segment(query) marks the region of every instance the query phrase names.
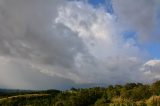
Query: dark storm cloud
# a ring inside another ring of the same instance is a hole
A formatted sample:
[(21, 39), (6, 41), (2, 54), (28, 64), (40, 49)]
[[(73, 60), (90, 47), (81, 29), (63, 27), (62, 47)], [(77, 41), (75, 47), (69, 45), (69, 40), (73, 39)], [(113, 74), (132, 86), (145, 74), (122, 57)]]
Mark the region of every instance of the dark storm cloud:
[[(75, 84), (67, 75), (65, 78), (66, 73), (72, 72), (75, 73), (72, 68), (74, 67), (75, 63), (75, 58), (78, 53), (88, 52), (87, 51), (81, 39), (77, 35), (77, 33), (73, 32), (68, 28), (61, 24), (54, 23), (54, 20), (57, 16), (57, 10), (60, 5), (63, 5), (67, 2), (63, 0), (4, 0), (0, 0), (0, 57), (2, 57), (1, 63), (1, 70), (0, 75), (6, 77), (1, 77), (0, 87), (15, 88), (15, 87), (22, 88), (37, 89), (56, 88), (63, 89)], [(37, 69), (37, 66), (33, 67), (35, 64), (39, 64), (46, 65), (50, 67), (61, 67), (56, 69), (52, 68), (50, 69), (51, 73), (58, 73), (63, 75), (56, 76), (56, 74), (52, 76), (45, 74), (48, 72), (41, 72), (43, 69), (43, 67)], [(8, 60), (6, 65), (2, 64), (5, 60)], [(29, 61), (26, 63), (23, 61)]]
[(1, 7), (0, 16), (0, 52), (2, 55), (6, 55), (15, 56), (18, 58), (22, 58), (31, 59), (41, 63), (53, 65), (56, 64), (64, 66), (69, 67), (73, 64), (74, 60), (74, 56), (79, 52), (85, 51), (83, 49), (83, 44), (78, 36), (76, 36), (76, 33), (71, 32), (70, 29), (69, 29), (62, 25), (58, 25), (54, 26), (53, 22), (52, 22), (57, 15), (57, 5), (65, 3), (65, 1), (59, 0), (25, 0), (1, 0), (0, 4), (1, 2), (0, 9)]

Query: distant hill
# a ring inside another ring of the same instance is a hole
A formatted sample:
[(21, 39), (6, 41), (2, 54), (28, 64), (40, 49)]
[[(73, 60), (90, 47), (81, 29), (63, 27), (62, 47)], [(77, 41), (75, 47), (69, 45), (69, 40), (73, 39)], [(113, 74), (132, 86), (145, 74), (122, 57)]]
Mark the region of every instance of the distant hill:
[(4, 89), (0, 88), (0, 94), (15, 93), (22, 92), (30, 92), (35, 90), (25, 90), (13, 89)]

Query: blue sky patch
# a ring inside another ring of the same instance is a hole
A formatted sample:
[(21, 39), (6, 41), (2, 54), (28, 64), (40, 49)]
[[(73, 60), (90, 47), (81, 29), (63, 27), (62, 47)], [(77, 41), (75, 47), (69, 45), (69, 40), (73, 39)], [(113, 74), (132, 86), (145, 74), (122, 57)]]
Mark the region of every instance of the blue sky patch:
[(93, 7), (97, 8), (101, 6), (103, 6), (106, 10), (108, 13), (113, 14), (112, 0), (88, 0), (88, 1), (92, 6), (93, 4)]

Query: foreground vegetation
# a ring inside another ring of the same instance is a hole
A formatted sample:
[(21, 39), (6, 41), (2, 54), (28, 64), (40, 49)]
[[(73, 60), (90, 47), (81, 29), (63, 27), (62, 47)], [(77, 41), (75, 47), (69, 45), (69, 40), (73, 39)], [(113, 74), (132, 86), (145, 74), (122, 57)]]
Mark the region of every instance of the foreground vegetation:
[(78, 89), (72, 88), (71, 90), (63, 91), (54, 90), (40, 91), (10, 92), (12, 93), (6, 92), (8, 93), (0, 92), (0, 106), (160, 106), (160, 81), (156, 81), (156, 82), (150, 85), (144, 85), (140, 83), (128, 83), (124, 85), (115, 85), (113, 86), (111, 85), (107, 87), (98, 87), (82, 89)]

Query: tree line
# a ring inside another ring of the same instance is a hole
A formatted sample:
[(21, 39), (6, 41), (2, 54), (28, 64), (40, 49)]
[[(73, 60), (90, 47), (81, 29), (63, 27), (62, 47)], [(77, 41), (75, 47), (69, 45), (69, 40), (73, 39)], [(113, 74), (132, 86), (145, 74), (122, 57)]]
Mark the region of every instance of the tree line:
[(48, 95), (44, 95), (35, 97), (23, 97), (11, 99), (4, 100), (0, 101), (0, 105), (3, 106), (160, 106), (160, 81), (158, 81), (154, 82), (154, 83), (146, 85), (147, 84), (137, 83), (128, 83), (124, 85), (112, 85), (105, 87), (82, 88), (81, 89), (73, 88), (69, 90), (63, 91), (53, 90), (37, 92), (35, 93), (44, 94), (50, 94)]

